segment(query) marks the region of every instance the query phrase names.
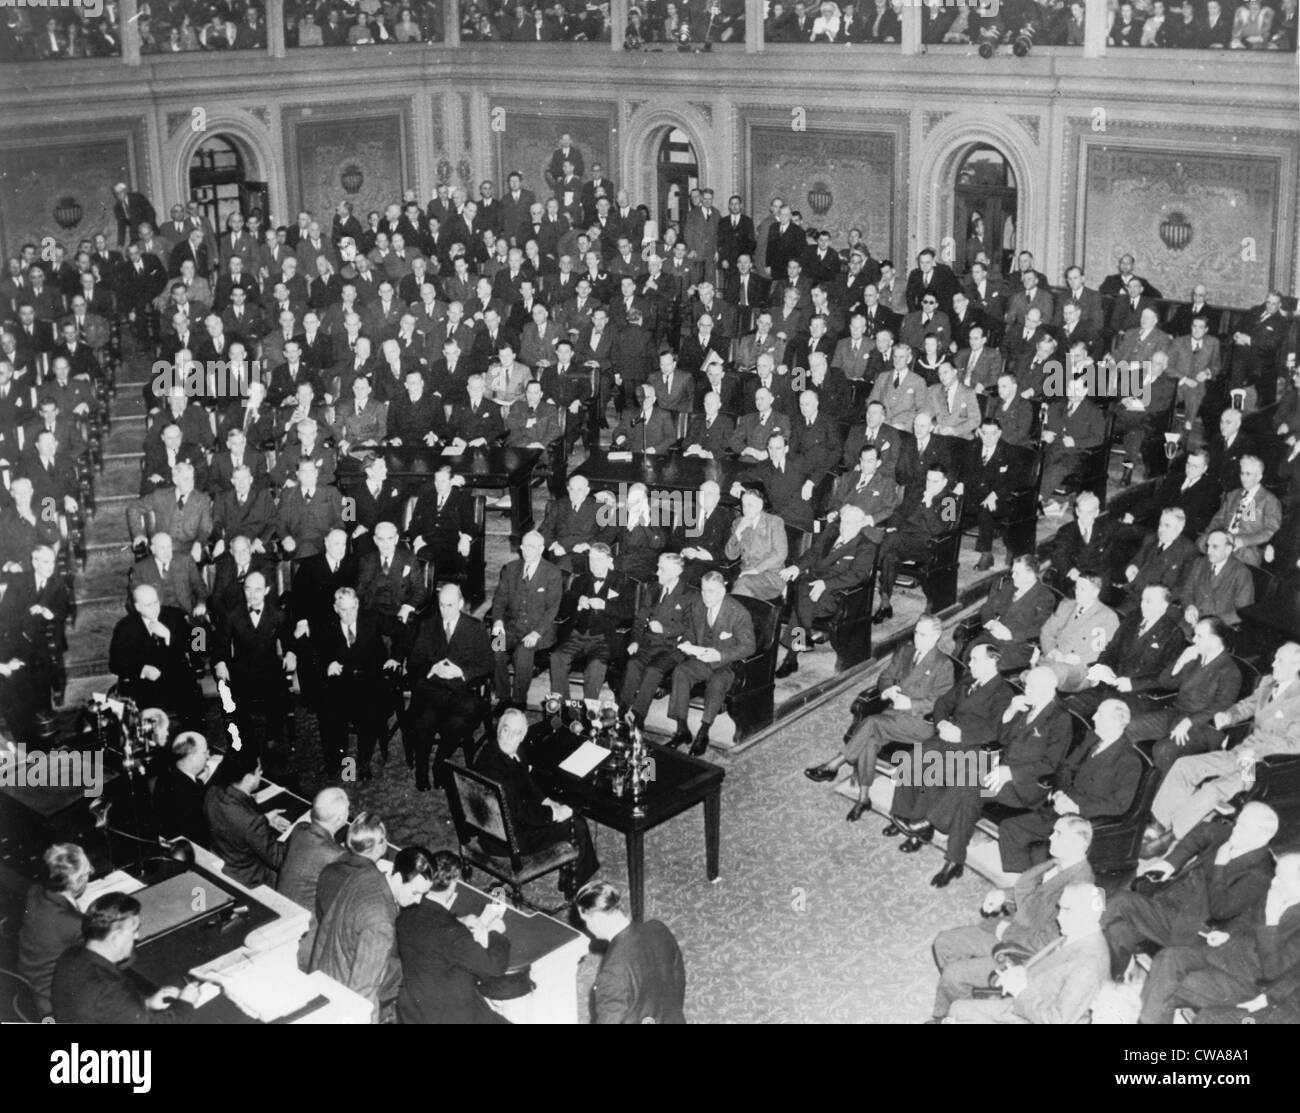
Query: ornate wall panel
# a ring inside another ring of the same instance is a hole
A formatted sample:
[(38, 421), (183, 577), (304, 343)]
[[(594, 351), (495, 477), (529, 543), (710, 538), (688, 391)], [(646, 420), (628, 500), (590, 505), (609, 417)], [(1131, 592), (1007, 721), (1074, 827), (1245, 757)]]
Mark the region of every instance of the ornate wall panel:
[(616, 157), (617, 107), (616, 102), (599, 100), (578, 102), (527, 100), (489, 96), (489, 112), (495, 149), (495, 178), (503, 192), (506, 174), (518, 168), (523, 175), (526, 188), (533, 190), (540, 199), (550, 194), (545, 181), (544, 173), (560, 134), (567, 131), (583, 155), (585, 166), (584, 178), (589, 177), (593, 162), (601, 162), (607, 176), (613, 178), (618, 166)]
[[(406, 114), (395, 112), (339, 115), (327, 114), (316, 108), (296, 108), (285, 112), (285, 131), (293, 180), (289, 195), (293, 204), (314, 211), (327, 231), (335, 207), (342, 199), (350, 200), (363, 224), (366, 212), (374, 208), (382, 212), (388, 202), (400, 199), (404, 188), (415, 183), (413, 161), (407, 136), (409, 122)], [(425, 122), (424, 126), (437, 126), (436, 122)]]
[[(814, 122), (810, 111), (807, 131), (793, 132), (786, 116), (783, 126), (757, 114), (744, 116), (743, 140), (748, 212), (765, 216), (771, 197), (781, 195), (803, 214), (805, 226), (830, 227), (836, 244), (843, 242), (849, 228), (859, 226), (877, 258), (896, 254), (906, 224), (906, 182), (907, 152), (906, 115), (899, 113), (896, 126), (862, 128), (847, 121), (826, 126)], [(886, 114), (877, 114), (872, 123), (877, 125)]]
[(69, 249), (69, 260), (76, 241), (104, 230), (116, 246), (116, 220), (112, 213), (112, 184), (123, 180), (149, 194), (148, 183), (136, 172), (143, 126), (129, 122), (116, 127), (107, 121), (91, 130), (70, 129), (4, 132), (0, 137), (0, 239), (6, 255), (16, 254), (23, 241), (38, 242), (50, 235)]
[(1281, 158), (1180, 153), (1122, 148), (1092, 147), (1086, 152), (1084, 241), (1087, 246), (1087, 272), (1096, 277), (1113, 272), (1117, 256), (1127, 249), (1138, 257), (1138, 270), (1167, 296), (1186, 297), (1195, 281), (1205, 282), (1216, 304), (1243, 306), (1260, 302), (1274, 277), (1274, 234), (1278, 217)]

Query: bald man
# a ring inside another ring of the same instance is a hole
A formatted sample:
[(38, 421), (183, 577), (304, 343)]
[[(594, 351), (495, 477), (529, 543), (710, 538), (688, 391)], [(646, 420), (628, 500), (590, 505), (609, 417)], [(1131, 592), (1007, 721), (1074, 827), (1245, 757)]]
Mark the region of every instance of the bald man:
[(281, 867), (276, 887), (277, 892), (313, 913), (310, 925), (299, 946), (299, 968), (305, 970), (316, 932), (316, 894), (321, 871), (329, 864), (343, 857), (344, 850), (337, 840), (338, 832), (348, 825), (350, 801), (341, 787), (327, 787), (316, 794), (307, 820), (296, 825), (289, 837), (285, 858)]

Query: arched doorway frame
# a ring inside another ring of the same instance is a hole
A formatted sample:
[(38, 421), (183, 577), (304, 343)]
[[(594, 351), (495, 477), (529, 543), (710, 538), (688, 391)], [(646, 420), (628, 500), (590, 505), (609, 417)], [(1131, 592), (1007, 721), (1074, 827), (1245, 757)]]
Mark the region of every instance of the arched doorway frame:
[[(712, 129), (701, 113), (691, 107), (672, 106), (649, 104), (634, 111), (626, 131), (621, 163), (621, 181), (628, 184), (632, 198), (644, 198), (653, 215), (658, 212), (658, 155), (664, 136), (678, 128), (688, 136), (696, 157), (700, 182), (716, 189), (717, 157), (713, 149)], [(715, 205), (725, 212), (725, 198), (715, 197)]]
[(941, 122), (927, 138), (916, 178), (913, 211), (919, 213), (918, 242), (912, 245), (912, 255), (926, 245), (937, 249), (945, 236), (952, 235), (955, 212), (955, 185), (957, 172), (972, 148), (983, 145), (993, 147), (1005, 158), (1015, 176), (1017, 192), (1016, 222), (1019, 248), (1033, 251), (1038, 268), (1043, 271), (1047, 263), (1047, 251), (1043, 186), (1031, 172), (1034, 149), (1028, 136), (1011, 124), (970, 113), (957, 113)]
[(265, 181), (269, 183), (271, 213), (279, 223), (293, 223), (286, 215), (283, 175), (274, 156), (271, 138), (259, 120), (236, 111), (213, 110), (206, 118), (206, 127), (197, 131), (188, 126), (179, 138), (169, 160), (172, 171), (169, 185), (173, 192), (162, 212), (169, 208), (173, 200), (188, 201), (190, 194), (190, 169), (195, 152), (207, 139), (221, 137), (237, 149), (244, 163), (246, 178), (251, 181)]

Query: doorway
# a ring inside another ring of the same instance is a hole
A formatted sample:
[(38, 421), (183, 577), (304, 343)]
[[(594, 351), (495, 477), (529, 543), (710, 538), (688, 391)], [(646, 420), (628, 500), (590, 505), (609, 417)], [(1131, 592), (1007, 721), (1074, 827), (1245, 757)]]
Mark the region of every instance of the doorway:
[(226, 136), (215, 135), (206, 139), (195, 151), (191, 159), (189, 174), (190, 197), (197, 202), (214, 229), (223, 230), (230, 215), (237, 213), (245, 217), (256, 211), (261, 213), (265, 225), (269, 202), (268, 183), (248, 180), (246, 160), (238, 145)]
[(977, 144), (968, 151), (958, 166), (954, 186), (954, 222), (952, 235), (957, 246), (956, 262), (960, 273), (967, 274), (981, 246), (987, 254), (995, 274), (1006, 275), (1017, 250), (1018, 192), (1014, 170), (1001, 152), (989, 145)]
[(657, 161), (657, 216), (661, 232), (671, 224), (681, 227), (689, 207), (689, 193), (700, 185), (698, 158), (689, 137), (682, 129), (674, 128), (666, 133), (659, 146)]

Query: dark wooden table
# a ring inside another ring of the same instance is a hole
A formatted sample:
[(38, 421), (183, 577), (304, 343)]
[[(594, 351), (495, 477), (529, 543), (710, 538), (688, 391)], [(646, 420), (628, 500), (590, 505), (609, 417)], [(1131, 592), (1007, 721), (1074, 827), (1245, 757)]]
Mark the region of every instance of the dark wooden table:
[[(414, 496), (443, 463), (450, 463), (456, 475), (463, 477), (468, 488), (505, 489), (510, 496), (512, 541), (516, 542), (534, 526), (531, 501), (531, 484), (534, 467), (543, 455), (542, 450), (496, 446), (467, 448), (459, 455), (443, 455), (440, 449), (406, 445), (382, 447), (390, 478), (402, 482), (405, 492)], [(338, 464), (339, 487), (346, 493), (365, 480), (359, 459), (345, 456)]]
[(615, 796), (601, 767), (582, 779), (557, 768), (584, 740), (566, 728), (556, 729), (545, 719), (530, 730), (527, 753), (535, 780), (549, 795), (595, 822), (624, 834), (626, 841), (632, 918), (643, 919), (645, 878), (644, 842), (647, 832), (702, 803), (704, 812), (707, 877), (712, 881), (719, 877), (721, 785), (726, 772), (717, 765), (653, 743), (647, 744), (654, 761), (654, 776), (645, 787), (640, 809), (635, 809), (630, 794)]
[(644, 483), (650, 490), (679, 493), (696, 492), (705, 480), (715, 480), (721, 488), (723, 505), (734, 505), (736, 501), (729, 492), (732, 485), (749, 471), (749, 464), (730, 459), (708, 459), (684, 456), (676, 452), (669, 454), (633, 454), (631, 460), (609, 460), (609, 450), (602, 449), (591, 452), (586, 460), (573, 473), (587, 477), (592, 489), (618, 491), (638, 482)]

